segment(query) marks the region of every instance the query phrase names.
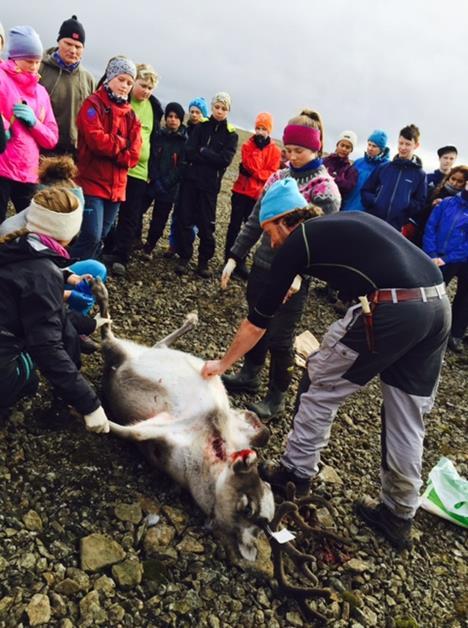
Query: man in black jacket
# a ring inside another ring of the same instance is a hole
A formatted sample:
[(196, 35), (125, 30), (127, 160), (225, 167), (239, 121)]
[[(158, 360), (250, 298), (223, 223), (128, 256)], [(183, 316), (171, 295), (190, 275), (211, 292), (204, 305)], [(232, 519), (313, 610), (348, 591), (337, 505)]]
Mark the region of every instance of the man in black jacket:
[(333, 323), (323, 338), (319, 351), (308, 356), (307, 379), (281, 464), (263, 472), (263, 477), (273, 485), (285, 487), (289, 481), (294, 482), (298, 494), (308, 494), (311, 478), (317, 473), (321, 450), (328, 444), (333, 420), (341, 404), (376, 375), (380, 376), (383, 397), (382, 426), (381, 502), (374, 507), (362, 502), (355, 504), (358, 515), (371, 526), (379, 530), (399, 550), (410, 547), (411, 523), (419, 504), (424, 433), (424, 415), (432, 407), (450, 327), (450, 306), (440, 271), (426, 255), (389, 225), (379, 219), (361, 212), (343, 212), (306, 221), (300, 204), (285, 205), (285, 191), (295, 182), (291, 179), (285, 179), (273, 185), (263, 197), (260, 212), (260, 225), (270, 236), (273, 248), (279, 247), (270, 270), (270, 278), (223, 358), (205, 363), (202, 373), (205, 377), (221, 374), (258, 342), (275, 313), (281, 305), (296, 275), (305, 273), (325, 281), (340, 292), (344, 300), (360, 299), (362, 304), (350, 307), (344, 318)]
[(215, 237), (216, 203), (223, 175), (232, 161), (237, 148), (238, 136), (233, 126), (228, 123), (227, 118), (231, 105), (230, 95), (221, 91), (212, 98), (212, 114), (208, 120), (201, 123), (195, 127), (186, 145), (186, 162), (178, 200), (176, 206), (177, 234), (176, 239), (180, 260), (176, 267), (176, 274), (186, 274), (193, 251), (193, 225), (198, 226), (198, 234), (200, 241), (197, 273), (204, 278), (210, 278), (211, 273), (208, 267), (209, 260), (213, 257), (215, 249)]

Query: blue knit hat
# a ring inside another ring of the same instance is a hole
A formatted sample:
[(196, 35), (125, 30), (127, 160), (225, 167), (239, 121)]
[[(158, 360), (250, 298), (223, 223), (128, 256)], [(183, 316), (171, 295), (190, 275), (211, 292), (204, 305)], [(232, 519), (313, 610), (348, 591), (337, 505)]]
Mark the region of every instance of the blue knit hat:
[(383, 150), (387, 147), (388, 135), (382, 130), (378, 129), (374, 130), (368, 138), (368, 141), (372, 142), (376, 145)]
[(206, 101), (203, 97), (197, 97), (193, 99), (189, 103), (188, 107), (189, 111), (192, 106), (198, 108), (201, 112), (204, 118), (208, 118), (209, 116), (208, 105)]
[(10, 28), (8, 40), (8, 58), (15, 59), (41, 58), (43, 53), (43, 47), (38, 34), (32, 27), (25, 25), (21, 25)]
[(296, 180), (290, 177), (287, 177), (276, 182), (267, 190), (260, 203), (259, 221), (261, 226), (270, 221), (275, 220), (297, 209), (306, 207), (308, 203), (302, 195), (299, 190)]

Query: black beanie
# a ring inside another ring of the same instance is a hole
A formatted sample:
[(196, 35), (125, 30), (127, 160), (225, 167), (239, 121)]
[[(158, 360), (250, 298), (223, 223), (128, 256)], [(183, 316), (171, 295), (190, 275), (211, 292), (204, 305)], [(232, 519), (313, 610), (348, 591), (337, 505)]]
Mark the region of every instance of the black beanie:
[(455, 146), (450, 145), (439, 148), (437, 151), (438, 157), (440, 158), (444, 155), (448, 153), (456, 153), (458, 156), (458, 152)]
[(176, 116), (180, 119), (181, 123), (183, 123), (185, 114), (185, 112), (183, 108), (179, 103), (175, 102), (171, 102), (167, 104), (165, 108), (164, 117), (167, 118), (168, 114), (172, 112), (176, 114)]
[(82, 24), (78, 20), (76, 15), (74, 15), (69, 19), (64, 21), (61, 26), (59, 32), (57, 40), (58, 41), (63, 38), (70, 38), (76, 41), (81, 42), (84, 46), (85, 40), (85, 31)]

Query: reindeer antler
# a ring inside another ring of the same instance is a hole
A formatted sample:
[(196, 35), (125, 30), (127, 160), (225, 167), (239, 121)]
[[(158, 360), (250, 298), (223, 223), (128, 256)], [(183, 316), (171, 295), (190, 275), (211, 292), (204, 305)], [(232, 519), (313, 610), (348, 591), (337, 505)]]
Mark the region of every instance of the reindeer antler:
[[(324, 499), (314, 494), (299, 498), (295, 497), (295, 488), (292, 483), (288, 483), (286, 494), (287, 500), (282, 502), (278, 505), (273, 519), (266, 528), (266, 533), (271, 545), (274, 574), (281, 592), (295, 599), (306, 621), (315, 622), (326, 625), (327, 621), (325, 616), (313, 609), (306, 603), (309, 598), (323, 597), (330, 598), (332, 594), (331, 589), (318, 587), (319, 581), (308, 565), (316, 559), (312, 554), (297, 549), (297, 542), (310, 542), (312, 536), (330, 540), (344, 545), (350, 542), (331, 531), (309, 523), (305, 519), (311, 511), (309, 505), (316, 504), (326, 507), (331, 512), (331, 505)], [(278, 531), (280, 524), (284, 518), (290, 519), (301, 533), (300, 537), (293, 542), (281, 543), (270, 533)], [(284, 559), (286, 554), (303, 575), (313, 586), (300, 586), (291, 584), (285, 572)]]

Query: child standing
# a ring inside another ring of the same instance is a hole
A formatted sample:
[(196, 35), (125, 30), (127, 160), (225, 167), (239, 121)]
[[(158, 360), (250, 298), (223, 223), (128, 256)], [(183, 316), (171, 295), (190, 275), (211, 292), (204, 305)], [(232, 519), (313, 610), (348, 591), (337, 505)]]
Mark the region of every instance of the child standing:
[[(207, 120), (209, 116), (207, 101), (202, 97), (196, 97), (188, 104), (189, 115), (186, 128), (188, 138), (197, 125)], [(173, 211), (172, 215), (169, 238), (169, 245), (163, 257), (172, 258), (176, 253), (177, 248), (176, 243), (176, 233), (177, 229), (176, 224), (176, 211)], [(196, 233), (196, 228), (194, 228), (192, 241), (194, 240)]]
[(446, 285), (455, 277), (457, 277), (457, 290), (452, 305), (452, 326), (448, 344), (451, 350), (457, 352), (463, 352), (463, 339), (468, 326), (468, 180), (460, 194), (443, 199), (431, 213), (424, 232), (423, 249), (430, 256), (441, 271)]
[[(258, 114), (255, 123), (255, 134), (243, 144), (241, 161), (239, 169), (239, 175), (232, 188), (232, 206), (230, 220), (226, 236), (225, 251), (225, 261), (229, 258), (230, 250), (240, 230), (241, 226), (248, 218), (267, 180), (275, 171), (279, 169), (281, 154), (279, 147), (270, 138), (273, 126), (273, 120), (270, 113), (265, 112)], [(236, 274), (242, 278), (247, 279), (248, 273), (244, 260), (236, 268)]]
[(85, 197), (85, 206), (81, 232), (78, 240), (72, 249), (73, 256), (81, 258), (92, 258), (99, 255), (102, 240), (107, 236), (115, 220), (121, 201), (125, 200), (128, 169), (136, 166), (139, 160), (141, 145), (141, 125), (128, 100), (137, 72), (135, 64), (129, 59), (122, 57), (115, 57), (109, 63), (106, 70), (106, 78), (96, 92), (85, 100), (78, 116), (78, 163), (79, 173), (78, 182), (83, 189)]
[(233, 159), (237, 148), (238, 136), (233, 126), (228, 123), (227, 119), (231, 106), (231, 97), (225, 92), (219, 92), (212, 98), (212, 113), (209, 120), (201, 123), (194, 129), (186, 146), (186, 165), (181, 186), (179, 199), (176, 207), (177, 233), (176, 241), (180, 260), (176, 267), (176, 274), (186, 274), (193, 251), (193, 224), (197, 227), (200, 241), (197, 273), (204, 279), (212, 277), (207, 263), (213, 257), (215, 249), (215, 237), (216, 203), (223, 175)]
[(142, 146), (138, 163), (128, 171), (125, 201), (120, 205), (117, 226), (114, 233), (112, 254), (104, 256), (104, 261), (112, 264), (112, 270), (115, 275), (124, 276), (134, 243), (141, 228), (142, 213), (148, 192), (149, 169), (154, 156), (154, 146), (156, 135), (160, 128), (160, 122), (163, 112), (160, 102), (152, 93), (158, 83), (158, 75), (150, 64), (138, 64), (136, 80), (131, 93), (130, 103), (133, 110), (141, 124)]
[(437, 169), (433, 172), (427, 175), (427, 183), (429, 192), (433, 191), (449, 173), (454, 164), (458, 154), (457, 147), (450, 145), (439, 148), (437, 151), (439, 162), (439, 169)]
[(357, 182), (358, 174), (349, 158), (349, 156), (357, 145), (357, 135), (352, 131), (343, 131), (339, 137), (335, 152), (324, 158), (323, 162), (329, 173), (334, 179), (339, 189), (343, 200), (351, 193)]
[(34, 193), (38, 179), (38, 168), (40, 149), (53, 149), (58, 139), (58, 129), (48, 94), (44, 87), (38, 84), (39, 78), (38, 72), (43, 50), (38, 34), (29, 26), (16, 26), (9, 31), (8, 61), (0, 64), (0, 111), (4, 127), (6, 144), (5, 149), (0, 155), (0, 223), (4, 220), (9, 199), (13, 202), (16, 212), (20, 212), (27, 207)]
[(146, 243), (143, 250), (146, 257), (150, 258), (153, 250), (162, 235), (177, 194), (180, 178), (185, 144), (187, 139), (186, 128), (183, 123), (185, 113), (183, 108), (178, 102), (171, 102), (166, 106), (164, 116), (166, 126), (156, 133), (154, 148), (154, 157), (149, 175), (150, 179), (149, 189), (154, 201), (152, 216)]
[(378, 166), (388, 162), (390, 149), (387, 145), (387, 134), (382, 130), (379, 129), (372, 132), (367, 141), (367, 148), (364, 157), (357, 159), (353, 165), (358, 174), (357, 182), (353, 189), (343, 201), (341, 209), (345, 210), (364, 211), (364, 207), (361, 200), (361, 191), (362, 187), (372, 173)]
[(417, 223), (426, 201), (426, 176), (420, 159), (414, 154), (419, 146), (420, 134), (418, 127), (412, 124), (405, 127), (400, 131), (397, 156), (390, 162), (382, 165), (374, 171), (364, 185), (361, 192), (361, 199), (366, 211), (384, 220), (400, 231), (409, 221)]

